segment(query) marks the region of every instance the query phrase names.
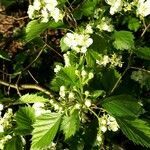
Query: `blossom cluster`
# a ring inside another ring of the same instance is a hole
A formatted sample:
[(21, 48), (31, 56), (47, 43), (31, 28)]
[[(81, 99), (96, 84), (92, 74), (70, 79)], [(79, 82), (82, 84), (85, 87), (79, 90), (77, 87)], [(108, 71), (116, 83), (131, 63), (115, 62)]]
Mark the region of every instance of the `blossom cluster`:
[(37, 117), (45, 113), (50, 112), (52, 111), (49, 110), (45, 110), (44, 105), (45, 104), (41, 102), (37, 102), (33, 104), (32, 107), (33, 109), (34, 107), (35, 113), (36, 118)]
[(59, 22), (57, 21), (62, 20), (64, 15), (63, 14), (61, 10), (57, 7), (58, 3), (57, 0), (34, 0), (33, 5), (29, 5), (28, 12), (27, 12), (29, 16), (30, 19), (41, 18), (41, 22), (47, 22), (51, 19), (49, 18), (52, 18), (56, 21), (54, 22)]
[(149, 89), (150, 88), (149, 81), (150, 81), (150, 77), (149, 74), (140, 70), (136, 71), (133, 71), (131, 75), (131, 79), (132, 79), (138, 82), (142, 88), (143, 87), (145, 86)]
[(104, 134), (107, 130), (115, 132), (119, 129), (119, 125), (117, 124), (116, 119), (108, 114), (106, 115), (104, 114), (99, 120), (100, 125), (100, 129)]
[(130, 11), (133, 10), (131, 9), (135, 7), (137, 8), (136, 11), (137, 15), (141, 17), (145, 17), (149, 15), (150, 15), (150, 0), (133, 0), (133, 2), (129, 3), (125, 1), (119, 0), (105, 0), (107, 4), (109, 4), (111, 6), (110, 9), (110, 14), (113, 15), (118, 12), (119, 12), (123, 9), (125, 11)]
[[(63, 41), (66, 45), (67, 46), (71, 49), (76, 51), (78, 53), (86, 53), (88, 47), (93, 43), (93, 39), (89, 37), (91, 36), (89, 34), (81, 33), (82, 34), (78, 33), (67, 33), (63, 40)], [(91, 30), (90, 28), (89, 30)]]
[(100, 23), (95, 27), (101, 31), (105, 31), (112, 32), (114, 28), (112, 24), (110, 23), (111, 21), (111, 19), (106, 17), (103, 17), (100, 21)]
[(3, 117), (0, 117), (0, 132), (4, 132), (4, 130), (6, 130), (12, 127), (13, 113), (12, 109), (10, 108), (9, 108), (6, 113), (5, 113)]
[(3, 139), (0, 139), (0, 149), (3, 150), (4, 150), (4, 147), (7, 142), (11, 139), (12, 139), (12, 136), (11, 135), (7, 135), (1, 138)]
[(96, 63), (99, 65), (106, 67), (107, 64), (110, 64), (110, 67), (114, 67), (119, 66), (117, 67), (122, 67), (123, 62), (121, 61), (122, 57), (121, 56), (117, 56), (115, 53), (110, 56), (112, 57), (107, 56), (109, 55), (105, 55), (101, 58), (100, 56), (101, 59), (100, 60), (96, 60)]

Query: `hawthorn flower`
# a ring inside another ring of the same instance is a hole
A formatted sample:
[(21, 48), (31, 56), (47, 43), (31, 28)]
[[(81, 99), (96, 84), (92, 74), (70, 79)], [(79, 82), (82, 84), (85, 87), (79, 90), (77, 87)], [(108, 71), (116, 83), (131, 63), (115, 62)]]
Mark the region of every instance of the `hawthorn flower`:
[(96, 63), (105, 67), (109, 62), (110, 64), (110, 59), (108, 55), (104, 55), (102, 59), (103, 60), (96, 60)]
[(0, 133), (4, 132), (4, 128), (3, 125), (0, 124)]
[(64, 98), (66, 95), (65, 90), (66, 90), (65, 86), (61, 86), (60, 89), (59, 93), (60, 97)]
[(122, 0), (105, 0), (107, 4), (109, 4), (111, 6), (110, 10), (110, 14), (113, 15), (118, 12), (122, 10), (123, 2)]
[(150, 15), (150, 0), (139, 0), (137, 6), (137, 14), (143, 17), (145, 17), (149, 15)]
[(91, 100), (87, 99), (86, 98), (85, 105), (85, 106), (90, 107), (91, 105)]
[(0, 111), (2, 111), (4, 107), (1, 103), (0, 106)]
[(38, 102), (35, 103), (31, 106), (34, 108), (35, 112), (35, 116), (37, 116), (37, 117), (44, 113), (45, 113), (44, 107), (44, 103)]
[(59, 65), (56, 65), (55, 69), (54, 67), (54, 72), (57, 73), (63, 68)]
[(68, 98), (70, 99), (74, 99), (75, 98), (75, 94), (72, 92), (70, 92)]
[(93, 32), (92, 26), (89, 24), (86, 26), (85, 33), (90, 34), (94, 33)]
[(88, 78), (91, 79), (95, 76), (94, 75), (91, 71), (88, 75)]
[(100, 128), (103, 133), (105, 133), (107, 131), (107, 127), (105, 126), (101, 126)]
[(33, 5), (29, 5), (28, 12), (27, 12), (30, 19), (39, 18), (41, 18), (42, 23), (43, 22), (47, 22), (51, 19), (49, 18), (53, 18), (55, 22), (59, 22), (58, 21), (63, 19), (64, 16), (61, 10), (57, 7), (58, 3), (57, 0), (42, 0), (44, 1), (38, 0), (34, 0)]
[(101, 31), (105, 31), (112, 32), (113, 30), (113, 25), (111, 23), (111, 19), (103, 17), (100, 22), (96, 27), (97, 28)]
[(84, 53), (86, 53), (88, 47), (93, 43), (93, 39), (91, 38), (90, 37), (88, 34), (84, 34), (72, 33), (67, 33), (63, 40), (64, 43), (73, 50), (75, 50), (78, 54), (79, 52)]

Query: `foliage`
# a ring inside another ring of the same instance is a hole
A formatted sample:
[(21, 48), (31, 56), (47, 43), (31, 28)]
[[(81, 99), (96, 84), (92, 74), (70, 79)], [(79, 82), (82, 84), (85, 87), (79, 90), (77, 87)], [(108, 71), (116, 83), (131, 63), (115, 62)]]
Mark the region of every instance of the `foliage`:
[[(8, 29), (9, 32), (4, 32), (5, 27), (0, 29), (0, 36), (2, 39), (0, 43), (0, 60), (1, 66), (0, 70), (1, 76), (0, 82), (1, 86), (0, 93), (0, 149), (9, 150), (9, 149), (16, 150), (28, 149), (35, 150), (52, 150), (56, 149), (85, 150), (114, 149), (115, 145), (119, 145), (119, 149), (126, 149), (126, 143), (119, 140), (126, 138), (132, 143), (132, 149), (136, 149), (135, 145), (142, 149), (150, 148), (150, 135), (149, 110), (148, 106), (149, 102), (150, 78), (150, 46), (149, 42), (150, 24), (150, 4), (148, 0), (144, 1), (131, 0), (117, 1), (110, 0), (104, 1), (96, 0), (76, 1), (66, 0), (35, 0), (29, 4), (26, 0), (20, 1), (6, 1), (2, 0), (1, 4), (6, 8), (6, 12), (11, 11), (11, 7), (24, 5), (29, 7), (24, 10), (28, 15), (19, 18), (11, 17), (11, 13), (6, 19), (11, 25)], [(9, 31), (14, 27), (13, 31)]]

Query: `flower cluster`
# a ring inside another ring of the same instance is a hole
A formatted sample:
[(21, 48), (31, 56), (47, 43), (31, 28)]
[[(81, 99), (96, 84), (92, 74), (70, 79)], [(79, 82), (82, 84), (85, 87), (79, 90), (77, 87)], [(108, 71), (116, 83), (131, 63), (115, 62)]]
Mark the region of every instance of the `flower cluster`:
[(131, 79), (132, 79), (138, 82), (142, 88), (143, 87), (146, 86), (149, 90), (150, 88), (150, 83), (149, 85), (150, 81), (150, 77), (149, 74), (140, 70), (136, 71), (133, 71), (131, 75)]
[(107, 130), (115, 132), (119, 129), (119, 125), (117, 124), (116, 119), (108, 114), (106, 115), (104, 114), (99, 120), (100, 125), (100, 129), (104, 134)]
[(56, 21), (54, 22), (58, 22), (58, 21), (63, 19), (63, 14), (57, 6), (58, 4), (57, 0), (34, 0), (33, 5), (29, 5), (28, 12), (27, 12), (29, 16), (30, 19), (41, 18), (41, 21), (44, 22), (48, 22), (50, 18), (52, 18)]
[(0, 149), (3, 150), (5, 145), (5, 143), (6, 143), (13, 137), (11, 135), (7, 135), (1, 138), (3, 139), (0, 139)]
[(101, 59), (100, 60), (96, 60), (96, 63), (99, 65), (106, 67), (107, 64), (110, 64), (110, 67), (114, 67), (119, 66), (117, 67), (122, 67), (123, 62), (121, 61), (122, 57), (121, 56), (117, 56), (115, 53), (110, 56), (112, 57), (107, 56), (109, 55), (105, 55), (101, 58), (100, 56)]
[(111, 6), (110, 10), (110, 14), (113, 15), (118, 12), (122, 10), (123, 2), (122, 0), (105, 0), (107, 4), (109, 4)]
[(105, 31), (112, 32), (113, 30), (113, 25), (109, 22), (111, 22), (111, 19), (104, 17), (103, 17), (100, 22), (100, 23), (95, 27), (101, 31)]
[(35, 112), (35, 116), (37, 117), (45, 113), (50, 112), (50, 110), (45, 110), (44, 107), (44, 103), (38, 102), (35, 103), (31, 106), (34, 108)]
[(9, 108), (6, 113), (5, 113), (3, 117), (0, 117), (0, 132), (4, 132), (4, 130), (10, 129), (12, 126), (13, 117), (13, 113), (11, 108)]
[[(80, 34), (76, 33), (67, 33), (63, 40), (63, 41), (66, 45), (67, 46), (73, 50), (75, 50), (78, 54), (79, 52), (82, 53), (86, 53), (88, 47), (93, 43), (93, 39), (89, 37), (91, 36), (88, 34), (83, 34), (85, 33)], [(90, 30), (92, 29), (89, 29), (89, 32), (91, 32)]]
[(138, 0), (137, 7), (137, 14), (143, 17), (145, 17), (149, 15), (150, 15), (150, 0)]

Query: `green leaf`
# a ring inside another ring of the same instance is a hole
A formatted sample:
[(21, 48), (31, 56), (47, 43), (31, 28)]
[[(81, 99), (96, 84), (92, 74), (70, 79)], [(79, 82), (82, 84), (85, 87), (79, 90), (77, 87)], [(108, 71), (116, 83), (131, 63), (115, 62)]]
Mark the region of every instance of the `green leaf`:
[(57, 132), (61, 121), (61, 117), (62, 115), (55, 113), (46, 113), (37, 118), (35, 124), (33, 125), (34, 129), (32, 133), (32, 141), (31, 150), (40, 150), (44, 148), (47, 148), (51, 143), (56, 135)]
[(121, 50), (132, 50), (130, 49), (134, 48), (134, 37), (132, 33), (133, 32), (125, 31), (115, 31), (114, 36), (115, 41), (114, 42), (113, 44), (116, 49)]
[(31, 21), (27, 24), (26, 31), (25, 41), (28, 42), (35, 38), (35, 37), (40, 36), (41, 33), (45, 31), (45, 30), (49, 28), (54, 29), (55, 29), (62, 26), (63, 24), (64, 23), (60, 22), (57, 23), (53, 21), (51, 21), (47, 23), (42, 23), (37, 20), (32, 20), (34, 21)]
[(0, 3), (5, 6), (7, 7), (17, 2), (15, 1), (17, 0), (1, 0)]
[(139, 47), (141, 48), (137, 48), (134, 52), (141, 58), (148, 60), (150, 60), (150, 47)]
[(78, 79), (75, 73), (75, 68), (73, 67), (66, 67), (62, 69), (56, 74), (56, 77), (52, 80), (51, 85), (52, 89), (56, 91), (59, 91), (60, 87), (63, 86), (67, 86), (72, 87), (78, 84)]
[(50, 101), (42, 96), (40, 96), (36, 94), (26, 94), (20, 97), (20, 101), (24, 103), (33, 103), (38, 102), (45, 103)]
[(91, 67), (95, 67), (96, 63), (96, 60), (99, 60), (99, 53), (91, 49), (89, 49), (86, 53), (86, 61), (88, 66)]
[(129, 95), (119, 95), (115, 96), (112, 96), (105, 99), (103, 101), (102, 105), (108, 112), (116, 117), (116, 116), (123, 117), (131, 118), (134, 117), (138, 117), (138, 116), (141, 112), (142, 111), (141, 106), (136, 99)]
[(136, 32), (139, 28), (140, 27), (140, 23), (138, 19), (136, 18), (129, 18), (128, 24), (128, 28), (131, 30), (132, 30)]
[(4, 51), (0, 51), (0, 58), (4, 60), (10, 61), (9, 57), (8, 52)]
[(66, 52), (69, 48), (64, 42), (64, 38), (62, 38), (60, 42), (61, 51), (64, 52)]
[(123, 133), (131, 140), (136, 144), (139, 144), (146, 147), (150, 147), (150, 124), (142, 120), (138, 119), (132, 120), (128, 120), (120, 118), (120, 120), (118, 117), (117, 122), (119, 125)]
[(32, 126), (35, 121), (35, 115), (34, 108), (30, 107), (23, 107), (19, 109), (16, 114), (15, 118), (17, 125), (17, 129), (16, 127), (15, 131), (17, 134), (26, 135), (31, 133), (33, 129), (33, 128)]
[(81, 6), (81, 10), (80, 11), (84, 14), (82, 15), (88, 16), (93, 14), (96, 7), (99, 1), (100, 0), (88, 0), (84, 1), (84, 2)]
[(63, 131), (65, 135), (65, 139), (67, 139), (74, 135), (76, 132), (77, 130), (78, 132), (80, 120), (79, 119), (79, 112), (80, 111), (76, 110), (69, 116), (64, 116), (61, 126), (61, 128)]
[(23, 149), (23, 144), (22, 140), (20, 136), (15, 136), (7, 142), (4, 148), (4, 150), (23, 150), (24, 148)]

